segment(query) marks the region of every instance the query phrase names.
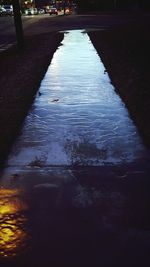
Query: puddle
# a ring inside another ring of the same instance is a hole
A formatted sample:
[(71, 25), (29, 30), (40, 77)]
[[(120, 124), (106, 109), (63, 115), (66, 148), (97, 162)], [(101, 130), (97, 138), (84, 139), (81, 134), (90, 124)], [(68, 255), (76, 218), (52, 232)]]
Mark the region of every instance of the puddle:
[(22, 191), (16, 188), (6, 188), (0, 187), (0, 258), (9, 258), (14, 257), (20, 253), (20, 252), (26, 248), (28, 242), (29, 236), (27, 232), (27, 218), (25, 214), (25, 211), (27, 211), (28, 207), (22, 195)]
[(8, 161), (8, 166), (72, 166), (76, 165), (85, 166), (99, 166), (105, 164), (119, 164), (134, 161), (144, 157), (146, 152), (136, 128), (131, 120), (125, 107), (119, 96), (115, 92), (115, 90), (96, 51), (84, 30), (76, 30), (66, 32), (62, 44), (56, 52), (42, 82), (38, 93), (34, 103), (26, 119), (22, 132), (14, 146)]

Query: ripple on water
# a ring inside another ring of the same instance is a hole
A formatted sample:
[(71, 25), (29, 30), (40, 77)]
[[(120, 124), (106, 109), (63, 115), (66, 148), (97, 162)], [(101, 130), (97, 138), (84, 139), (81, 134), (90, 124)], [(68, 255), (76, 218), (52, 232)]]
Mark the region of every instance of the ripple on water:
[(102, 63), (87, 34), (83, 34), (82, 30), (77, 30), (73, 31), (68, 31), (64, 38), (62, 44), (56, 52), (41, 84), (40, 89), (40, 95), (38, 94), (32, 107), (31, 111), (27, 117), (22, 133), (15, 145), (9, 160), (9, 165), (30, 165), (39, 160), (44, 165), (78, 165), (97, 166), (105, 164), (117, 164), (123, 162), (132, 162), (145, 156), (145, 149), (138, 134), (135, 126), (129, 117), (127, 110), (113, 87)]

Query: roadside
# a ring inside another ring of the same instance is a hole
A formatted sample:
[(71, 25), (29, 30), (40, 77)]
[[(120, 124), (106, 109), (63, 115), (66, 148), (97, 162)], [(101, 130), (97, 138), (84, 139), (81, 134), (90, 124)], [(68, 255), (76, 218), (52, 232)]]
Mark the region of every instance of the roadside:
[(150, 38), (149, 34), (150, 20), (148, 16), (142, 21), (139, 17), (136, 21), (123, 26), (120, 26), (106, 31), (102, 31), (90, 32), (89, 35), (103, 62), (111, 78), (111, 80), (115, 87), (117, 92), (121, 97), (126, 105), (129, 111), (132, 118), (136, 124), (142, 136), (145, 143), (149, 145), (150, 143), (150, 94), (149, 86), (150, 82), (149, 72), (150, 66), (150, 53), (149, 49), (150, 45)]
[(0, 159), (1, 167), (4, 162), (7, 156), (12, 143), (13, 142), (28, 111), (36, 93), (42, 79), (50, 63), (53, 54), (59, 45), (64, 35), (59, 33), (51, 33), (51, 35), (48, 34), (38, 35), (31, 37), (26, 38), (25, 48), (23, 52), (18, 53), (15, 46), (1, 55), (0, 62), (0, 88), (1, 86), (0, 95)]

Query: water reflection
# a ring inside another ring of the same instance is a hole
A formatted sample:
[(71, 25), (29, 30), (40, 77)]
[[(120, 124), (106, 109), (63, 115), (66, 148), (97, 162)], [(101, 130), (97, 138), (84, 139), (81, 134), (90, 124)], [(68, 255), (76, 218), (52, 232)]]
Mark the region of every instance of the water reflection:
[(48, 69), (39, 89), (40, 91), (36, 98), (31, 111), (27, 117), (21, 135), (14, 146), (8, 162), (8, 166), (30, 166), (34, 167), (55, 166), (90, 166), (115, 165), (133, 162), (142, 158), (146, 157), (146, 152), (135, 126), (130, 119), (127, 111), (119, 96), (116, 93), (103, 64), (100, 59), (87, 34), (84, 34), (82, 30), (77, 30), (66, 33), (62, 44), (56, 52)]
[(27, 239), (28, 239), (26, 231), (26, 227), (27, 219), (24, 213), (28, 208), (26, 203), (25, 202), (22, 198), (22, 194), (21, 190), (17, 189), (0, 188), (0, 257), (11, 257), (16, 256), (19, 252), (21, 250), (26, 246)]

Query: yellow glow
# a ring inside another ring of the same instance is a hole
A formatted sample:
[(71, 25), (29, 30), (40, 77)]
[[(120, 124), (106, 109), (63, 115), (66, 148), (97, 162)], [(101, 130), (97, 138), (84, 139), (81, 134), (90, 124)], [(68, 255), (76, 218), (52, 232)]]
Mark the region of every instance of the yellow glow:
[(22, 192), (20, 190), (16, 189), (8, 189), (0, 188), (0, 256), (3, 257), (11, 257), (17, 255), (17, 254), (21, 248), (25, 246), (27, 239), (27, 234), (25, 230), (25, 224), (27, 220), (27, 218), (21, 213), (27, 209), (27, 205), (23, 200), (21, 196)]

